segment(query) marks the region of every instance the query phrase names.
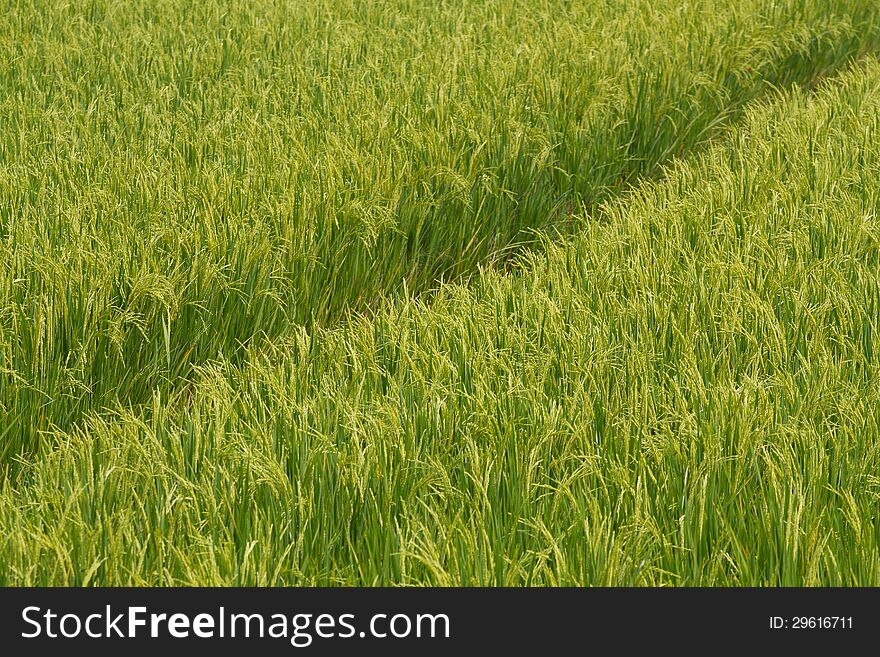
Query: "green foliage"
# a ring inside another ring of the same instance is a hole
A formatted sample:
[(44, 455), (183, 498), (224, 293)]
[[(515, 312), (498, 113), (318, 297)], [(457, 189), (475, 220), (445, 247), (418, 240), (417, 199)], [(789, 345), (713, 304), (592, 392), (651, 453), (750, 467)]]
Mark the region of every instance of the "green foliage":
[[(0, 489), (0, 578), (7, 584), (525, 584), (880, 585), (880, 361), (876, 344), (880, 311), (880, 63), (874, 59), (813, 91), (788, 91), (746, 112), (742, 124), (704, 152), (675, 162), (660, 180), (644, 182), (620, 199), (606, 202), (567, 240), (521, 256), (507, 273), (488, 267), (466, 284), (445, 284), (430, 298), (390, 298), (369, 317), (355, 315), (335, 326), (293, 327), (284, 338), (250, 346), (244, 360), (228, 356), (200, 367), (194, 381), (171, 399), (156, 391), (146, 407), (106, 409), (68, 433), (54, 432), (50, 446)], [(165, 287), (143, 283), (143, 298)]]
[(55, 2), (2, 0), (0, 7), (0, 348), (0, 466), (12, 470), (15, 455), (34, 455), (45, 432), (74, 430), (85, 415), (120, 406), (137, 410), (158, 393), (164, 398), (185, 394), (194, 369), (221, 358), (236, 364), (247, 350), (295, 330), (336, 324), (352, 311), (372, 315), (384, 296), (406, 297), (471, 274), (480, 264), (501, 265), (535, 239), (535, 230), (577, 231), (602, 202), (707, 140), (769, 87), (811, 82), (877, 44), (875, 0), (610, 0), (579, 3), (542, 0), (323, 0), (235, 3), (176, 0)]

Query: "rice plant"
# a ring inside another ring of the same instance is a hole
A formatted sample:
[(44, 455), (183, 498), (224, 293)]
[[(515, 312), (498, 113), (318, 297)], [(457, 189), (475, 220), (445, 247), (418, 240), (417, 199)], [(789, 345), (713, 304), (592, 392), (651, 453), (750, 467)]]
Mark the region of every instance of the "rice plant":
[(86, 415), (121, 406), (137, 412), (154, 397), (187, 396), (194, 369), (221, 360), (236, 364), (250, 347), (343, 321), (348, 313), (373, 314), (386, 296), (408, 298), (470, 275), (480, 266), (504, 267), (545, 228), (561, 235), (581, 230), (602, 203), (718, 134), (749, 102), (774, 87), (810, 83), (876, 46), (878, 20), (875, 0), (613, 0), (583, 3), (543, 0), (332, 0), (228, 2), (179, 0), (55, 2), (43, 0), (3, 0), (0, 5), (0, 468), (10, 476), (17, 460), (38, 453), (41, 435), (74, 430)]
[(292, 326), (286, 335), (247, 347), (245, 358), (219, 357), (202, 365), (185, 393), (168, 396), (156, 387), (145, 405), (107, 407), (67, 432), (52, 431), (46, 448), (0, 488), (0, 581), (5, 584), (113, 584), (866, 585), (880, 585), (880, 359), (876, 345), (880, 315), (880, 61), (871, 60), (808, 90), (783, 91), (752, 107), (708, 149), (673, 162), (663, 175), (583, 213), (574, 236), (560, 242), (549, 232), (541, 249), (520, 254), (507, 272), (485, 266), (465, 284), (443, 284), (430, 299), (390, 295), (370, 316), (352, 315), (334, 325)]

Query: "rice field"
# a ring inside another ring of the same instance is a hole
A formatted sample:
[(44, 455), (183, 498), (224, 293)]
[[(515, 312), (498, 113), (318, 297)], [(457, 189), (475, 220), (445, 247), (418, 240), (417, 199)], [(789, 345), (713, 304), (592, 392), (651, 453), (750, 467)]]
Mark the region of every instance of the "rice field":
[(79, 3), (0, 2), (0, 223), (0, 585), (880, 585), (880, 355), (880, 60), (880, 7), (867, 0), (614, 0), (575, 3), (556, 0), (220, 2), (98, 0)]

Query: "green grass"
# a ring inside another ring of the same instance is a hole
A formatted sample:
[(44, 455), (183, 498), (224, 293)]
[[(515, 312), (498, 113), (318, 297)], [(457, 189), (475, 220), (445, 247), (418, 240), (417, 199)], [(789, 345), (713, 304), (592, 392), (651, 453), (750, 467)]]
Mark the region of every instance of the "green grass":
[(4, 584), (525, 584), (880, 585), (880, 354), (880, 61), (873, 59), (811, 92), (796, 89), (752, 108), (719, 142), (597, 209), (570, 239), (518, 257), (508, 273), (486, 268), (465, 285), (444, 285), (430, 298), (388, 299), (371, 317), (353, 316), (336, 326), (293, 327), (287, 337), (251, 347), (244, 363), (230, 357), (204, 366), (186, 394), (167, 399), (157, 391), (146, 408), (105, 410), (70, 432), (52, 434), (51, 444), (0, 489), (0, 578)]
[(56, 2), (3, 0), (0, 4), (0, 367), (0, 466), (11, 477), (16, 455), (35, 455), (43, 434), (74, 430), (87, 414), (184, 394), (194, 369), (220, 358), (236, 364), (247, 350), (305, 327), (333, 326), (352, 311), (371, 315), (388, 295), (404, 299), (433, 289), (439, 281), (469, 276), (481, 265), (503, 266), (526, 245), (534, 246), (536, 229), (575, 232), (603, 202), (708, 140), (770, 87), (810, 83), (878, 44), (878, 10), (874, 0), (612, 0), (579, 3), (539, 0), (426, 1), (186, 2), (182, 0)]

